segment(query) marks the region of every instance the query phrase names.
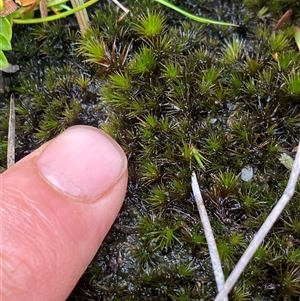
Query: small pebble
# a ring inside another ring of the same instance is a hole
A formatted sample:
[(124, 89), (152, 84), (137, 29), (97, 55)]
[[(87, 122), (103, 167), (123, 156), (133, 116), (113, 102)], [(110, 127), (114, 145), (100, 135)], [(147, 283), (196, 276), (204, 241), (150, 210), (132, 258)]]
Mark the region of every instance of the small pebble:
[(241, 172), (241, 179), (246, 182), (248, 182), (252, 179), (254, 175), (254, 171), (252, 167), (249, 165), (248, 165), (244, 167)]

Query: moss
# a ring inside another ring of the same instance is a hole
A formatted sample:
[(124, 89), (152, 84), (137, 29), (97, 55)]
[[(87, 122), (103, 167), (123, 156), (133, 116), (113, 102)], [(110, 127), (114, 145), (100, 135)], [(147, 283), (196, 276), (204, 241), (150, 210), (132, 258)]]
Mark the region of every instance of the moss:
[[(278, 15), (272, 5), (279, 7), (278, 1), (272, 1), (263, 16), (256, 16), (264, 3), (255, 1), (246, 4), (217, 1), (218, 10), (210, 9), (200, 0), (197, 4), (177, 2), (186, 10), (212, 17), (216, 10), (224, 21), (245, 23), (241, 31), (226, 27), (222, 29), (191, 22), (150, 1), (142, 5), (135, 1), (128, 1), (133, 13), (117, 24), (118, 12), (110, 4), (102, 3), (92, 17), (92, 29), (83, 37), (76, 36), (74, 29), (55, 24), (51, 33), (51, 27), (30, 29), (25, 46), (27, 53), (21, 53), (21, 42), (15, 41), (16, 57), (31, 59), (24, 66), (14, 85), (14, 90), (19, 99), (17, 108), (18, 158), (22, 156), (69, 126), (75, 124), (87, 124), (102, 128), (119, 142), (128, 156), (130, 177), (126, 200), (117, 222), (122, 225), (135, 227), (136, 231), (130, 235), (112, 230), (79, 285), (82, 290), (73, 294), (68, 300), (112, 299), (117, 300), (212, 300), (216, 291), (207, 248), (196, 206), (191, 196), (190, 181), (191, 172), (196, 171), (217, 240), (227, 276), (283, 191), (288, 180), (288, 173), (278, 160), (281, 151), (291, 151), (297, 143), (300, 127), (298, 54), (288, 23), (278, 32), (272, 32), (273, 20)], [(231, 294), (231, 300), (295, 300), (300, 296), (297, 290), (299, 257), (299, 193), (293, 200), (268, 236)], [(249, 164), (254, 170), (254, 176), (250, 182), (244, 182), (240, 176), (242, 169)], [(6, 136), (7, 122), (1, 119), (1, 138)], [(8, 100), (0, 105), (6, 113)], [(293, 8), (299, 5), (294, 1), (289, 4)], [(281, 1), (282, 11), (288, 6)], [(50, 51), (57, 43), (58, 51)]]

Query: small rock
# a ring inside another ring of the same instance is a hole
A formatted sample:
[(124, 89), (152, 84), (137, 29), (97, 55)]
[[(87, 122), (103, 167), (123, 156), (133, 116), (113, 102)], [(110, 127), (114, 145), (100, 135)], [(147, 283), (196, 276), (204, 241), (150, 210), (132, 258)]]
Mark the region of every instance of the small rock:
[(248, 182), (252, 179), (254, 175), (254, 171), (252, 167), (249, 165), (248, 165), (244, 167), (241, 172), (241, 179), (246, 182)]

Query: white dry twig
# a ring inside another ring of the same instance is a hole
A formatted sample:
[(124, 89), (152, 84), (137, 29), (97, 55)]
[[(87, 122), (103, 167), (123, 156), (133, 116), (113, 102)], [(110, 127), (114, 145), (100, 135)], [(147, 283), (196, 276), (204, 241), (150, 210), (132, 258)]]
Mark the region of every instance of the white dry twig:
[(15, 105), (14, 101), (15, 99), (13, 93), (10, 98), (10, 103), (9, 122), (8, 136), (7, 155), (7, 168), (11, 167), (15, 162)]
[[(191, 180), (192, 184), (192, 188), (195, 199), (203, 227), (204, 232), (207, 242), (211, 259), (213, 270), (215, 277), (218, 291), (222, 291), (224, 284), (224, 276), (219, 256), (215, 240), (213, 234), (212, 230), (206, 210), (198, 183), (195, 173), (193, 171)], [(223, 300), (228, 300), (226, 295)]]
[(231, 290), (246, 267), (261, 243), (268, 233), (271, 228), (278, 218), (294, 194), (296, 185), (299, 177), (300, 171), (300, 150), (299, 146), (294, 163), (292, 169), (288, 183), (286, 187), (282, 196), (265, 221), (242, 256), (230, 275), (226, 281), (222, 289), (217, 296), (214, 301), (223, 301), (228, 295)]
[(130, 10), (128, 9), (116, 0), (112, 0), (117, 6), (121, 8), (124, 12), (119, 18), (117, 21), (118, 22), (119, 22), (128, 14)]

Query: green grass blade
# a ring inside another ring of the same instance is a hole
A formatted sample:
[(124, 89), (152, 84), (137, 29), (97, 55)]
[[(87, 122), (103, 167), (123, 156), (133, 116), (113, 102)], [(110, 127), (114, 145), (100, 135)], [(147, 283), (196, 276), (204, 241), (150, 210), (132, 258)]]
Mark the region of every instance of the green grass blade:
[(26, 19), (15, 19), (12, 21), (16, 24), (34, 24), (57, 20), (71, 15), (77, 12), (94, 4), (100, 0), (91, 0), (79, 6), (68, 11), (63, 12), (56, 15), (51, 16), (43, 18)]
[(232, 26), (239, 27), (239, 25), (230, 23), (222, 22), (217, 21), (204, 18), (200, 17), (198, 17), (181, 9), (166, 1), (162, 0), (153, 0), (172, 9), (193, 20), (201, 23), (212, 24), (226, 26)]
[(0, 70), (5, 68), (9, 66), (9, 64), (5, 55), (1, 49), (0, 52)]
[(294, 30), (294, 38), (296, 43), (299, 50), (300, 52), (300, 29), (299, 27), (295, 27)]

